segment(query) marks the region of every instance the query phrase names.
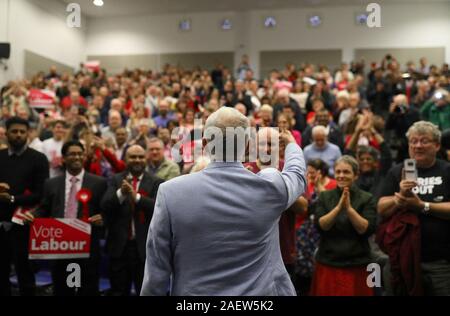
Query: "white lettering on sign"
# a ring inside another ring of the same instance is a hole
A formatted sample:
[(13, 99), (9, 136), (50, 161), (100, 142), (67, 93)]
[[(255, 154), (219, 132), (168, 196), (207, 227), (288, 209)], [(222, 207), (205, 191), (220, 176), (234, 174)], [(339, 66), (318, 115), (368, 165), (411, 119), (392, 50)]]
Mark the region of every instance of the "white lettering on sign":
[(433, 194), (435, 186), (443, 185), (443, 181), (442, 176), (438, 176), (436, 177), (431, 177), (423, 178), (419, 177), (417, 180), (418, 186), (412, 189), (412, 192), (416, 194), (422, 195)]
[(57, 241), (53, 238), (51, 238), (50, 241), (43, 241), (39, 243), (34, 238), (31, 242), (31, 250), (36, 251), (45, 251), (49, 250), (54, 251), (62, 250), (63, 251), (70, 250), (74, 251), (83, 250), (86, 245), (86, 241)]
[(61, 238), (63, 233), (63, 231), (61, 228), (57, 228), (51, 227), (52, 228), (47, 228), (40, 226), (37, 230), (35, 226), (33, 226), (34, 234), (35, 232), (36, 237), (49, 238)]

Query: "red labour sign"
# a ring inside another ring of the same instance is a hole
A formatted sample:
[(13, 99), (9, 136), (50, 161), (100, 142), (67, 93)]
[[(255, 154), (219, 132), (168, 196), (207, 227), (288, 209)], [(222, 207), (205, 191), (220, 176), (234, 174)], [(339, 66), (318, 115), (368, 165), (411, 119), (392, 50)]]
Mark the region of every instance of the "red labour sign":
[(42, 259), (64, 259), (89, 258), (90, 251), (91, 229), (91, 225), (80, 220), (76, 219), (61, 219), (39, 218), (34, 221), (30, 229), (29, 250), (29, 259), (41, 260)]
[(53, 91), (36, 89), (31, 89), (28, 97), (30, 106), (33, 108), (53, 108), (55, 96), (55, 94)]

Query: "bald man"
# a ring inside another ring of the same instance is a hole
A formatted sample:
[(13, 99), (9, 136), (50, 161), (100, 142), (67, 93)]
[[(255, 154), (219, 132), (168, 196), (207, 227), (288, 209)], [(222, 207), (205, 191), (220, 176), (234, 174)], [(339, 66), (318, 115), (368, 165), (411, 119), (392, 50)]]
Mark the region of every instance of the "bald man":
[(134, 282), (135, 293), (140, 293), (143, 279), (145, 259), (145, 245), (148, 229), (153, 215), (154, 203), (159, 186), (163, 181), (151, 175), (146, 172), (146, 151), (140, 146), (136, 145), (128, 148), (125, 160), (128, 170), (114, 176), (109, 185), (108, 190), (102, 201), (102, 206), (105, 211), (104, 216), (108, 232), (106, 248), (110, 257), (110, 265), (109, 270), (111, 285), (111, 296), (129, 296)]
[[(302, 151), (288, 131), (280, 135), (281, 140), (286, 144), (285, 165), (282, 172), (274, 168), (268, 168), (255, 175), (242, 165), (248, 140), (241, 132), (249, 127), (249, 119), (236, 110), (228, 107), (224, 107), (210, 115), (205, 125), (205, 136), (203, 143), (211, 158), (212, 162), (202, 171), (173, 179), (161, 185), (156, 202), (154, 217), (150, 226), (147, 244), (147, 257), (144, 281), (141, 295), (166, 295), (168, 289), (173, 296), (257, 296), (296, 295), (295, 290), (283, 262), (280, 250), (278, 222), (282, 213), (296, 202), (305, 189), (305, 164)], [(223, 146), (219, 146), (219, 141), (223, 141)]]

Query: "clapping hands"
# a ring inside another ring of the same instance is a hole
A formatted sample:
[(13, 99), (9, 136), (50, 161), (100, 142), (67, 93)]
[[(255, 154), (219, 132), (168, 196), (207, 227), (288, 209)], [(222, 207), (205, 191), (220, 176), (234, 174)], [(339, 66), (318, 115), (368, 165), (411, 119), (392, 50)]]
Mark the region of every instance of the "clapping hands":
[(351, 208), (350, 195), (350, 191), (348, 187), (345, 187), (342, 192), (342, 193), (338, 206), (340, 209), (341, 210), (346, 209), (344, 210), (348, 210)]

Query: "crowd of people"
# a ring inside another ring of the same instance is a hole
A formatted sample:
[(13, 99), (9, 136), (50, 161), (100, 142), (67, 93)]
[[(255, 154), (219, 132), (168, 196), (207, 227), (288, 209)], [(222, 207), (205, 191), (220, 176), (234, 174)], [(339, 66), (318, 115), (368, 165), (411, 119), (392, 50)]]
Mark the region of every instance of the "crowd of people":
[[(409, 62), (404, 67), (391, 54), (367, 67), (363, 60), (342, 65), (333, 71), (322, 65), (288, 63), (284, 70), (272, 70), (267, 78), (256, 80), (248, 57), (244, 56), (236, 72), (219, 64), (211, 71), (199, 68), (188, 70), (168, 64), (160, 71), (135, 69), (112, 75), (101, 69), (93, 71), (82, 66), (75, 74), (59, 73), (55, 67), (32, 78), (10, 82), (1, 89), (0, 146), (0, 295), (11, 295), (10, 281), (11, 265), (15, 267), (21, 295), (36, 295), (34, 273), (36, 268), (27, 258), (29, 225), (22, 226), (11, 223), (12, 214), (19, 207), (30, 210), (26, 215), (30, 223), (37, 217), (74, 218), (83, 216), (77, 206), (76, 192), (86, 187), (95, 193), (90, 200), (89, 220), (93, 227), (91, 257), (80, 261), (89, 273), (82, 289), (77, 295), (98, 295), (99, 266), (102, 256), (108, 256), (108, 275), (111, 285), (110, 295), (130, 295), (133, 283), (136, 293), (140, 293), (144, 276), (145, 244), (159, 185), (185, 174), (198, 172), (209, 164), (208, 157), (195, 158), (192, 152), (202, 144), (202, 130), (209, 117), (223, 107), (231, 107), (243, 114), (258, 131), (258, 139), (267, 139), (277, 126), (281, 131), (290, 131), (296, 144), (303, 149), (307, 167), (305, 192), (279, 219), (279, 232), (282, 258), (298, 293), (304, 295), (450, 295), (450, 91), (450, 73), (448, 65), (428, 65), (426, 58)], [(64, 261), (54, 261), (51, 266), (55, 295), (75, 295), (64, 283)], [(383, 270), (383, 284), (381, 290), (366, 287), (367, 265), (372, 262), (381, 263)], [(30, 102), (30, 90), (50, 91), (53, 101), (43, 107)], [(408, 157), (416, 160), (418, 175), (416, 180), (406, 180), (402, 174), (403, 163)], [(266, 168), (264, 161), (245, 162), (247, 169), (256, 173)], [(279, 147), (280, 158), (275, 167), (283, 169), (285, 148)], [(107, 240), (105, 250), (100, 246), (102, 238)], [(190, 188), (200, 198), (204, 192)]]

